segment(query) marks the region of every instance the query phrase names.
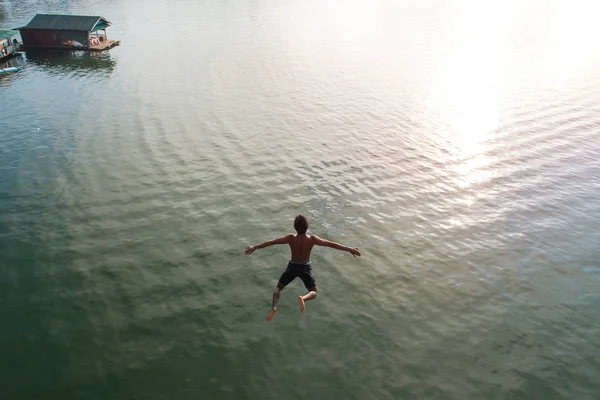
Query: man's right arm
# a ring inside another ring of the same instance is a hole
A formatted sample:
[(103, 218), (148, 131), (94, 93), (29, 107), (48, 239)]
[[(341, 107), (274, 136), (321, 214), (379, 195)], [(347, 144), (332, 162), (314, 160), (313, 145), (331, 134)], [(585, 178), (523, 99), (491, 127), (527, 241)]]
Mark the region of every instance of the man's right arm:
[(290, 242), (294, 235), (293, 234), (289, 234), (281, 237), (270, 240), (262, 243), (255, 246), (248, 246), (245, 251), (245, 254), (248, 255), (252, 254), (255, 250), (277, 244), (286, 244)]
[(316, 245), (330, 247), (338, 250), (351, 252), (350, 253), (355, 257), (361, 255), (360, 250), (357, 248), (351, 248), (347, 246), (342, 245), (342, 244), (326, 240), (323, 239), (315, 235), (312, 236), (313, 239), (313, 243)]

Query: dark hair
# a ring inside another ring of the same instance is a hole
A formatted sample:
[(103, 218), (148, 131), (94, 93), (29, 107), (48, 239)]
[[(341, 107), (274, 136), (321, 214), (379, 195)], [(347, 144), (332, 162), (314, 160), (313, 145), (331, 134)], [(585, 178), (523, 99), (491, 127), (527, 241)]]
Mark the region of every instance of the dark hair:
[(308, 222), (306, 218), (302, 215), (299, 215), (295, 218), (294, 223), (294, 227), (296, 231), (300, 234), (305, 234), (308, 228)]

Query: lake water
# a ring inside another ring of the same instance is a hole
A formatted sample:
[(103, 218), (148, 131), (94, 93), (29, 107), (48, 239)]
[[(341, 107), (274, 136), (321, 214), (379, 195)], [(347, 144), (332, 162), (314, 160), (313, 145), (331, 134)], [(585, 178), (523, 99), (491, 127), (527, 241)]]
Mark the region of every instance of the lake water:
[[(0, 3), (0, 27), (23, 27), (37, 12), (100, 15), (114, 23), (107, 35), (122, 45), (102, 54), (31, 52), (4, 65), (21, 65), (21, 72), (0, 77), (0, 399), (597, 399), (600, 394), (600, 50), (597, 1), (479, 1), (133, 0), (11, 0)], [(329, 248), (315, 248), (312, 258), (320, 295), (300, 316), (295, 298), (305, 290), (298, 280), (284, 290), (276, 319), (266, 323), (272, 290), (290, 255), (283, 245), (260, 250), (247, 258), (244, 247), (293, 231), (292, 220), (300, 212), (309, 218), (311, 233), (363, 250), (361, 259)]]

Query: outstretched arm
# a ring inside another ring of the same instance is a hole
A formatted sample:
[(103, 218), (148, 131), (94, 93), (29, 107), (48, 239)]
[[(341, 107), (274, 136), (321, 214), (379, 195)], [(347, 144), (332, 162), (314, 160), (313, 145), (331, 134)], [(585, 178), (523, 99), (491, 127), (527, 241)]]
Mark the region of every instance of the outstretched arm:
[(314, 244), (322, 246), (330, 247), (339, 250), (346, 251), (350, 252), (353, 256), (361, 256), (361, 251), (357, 248), (351, 248), (338, 243), (322, 239), (320, 237), (316, 236), (312, 236), (314, 243)]
[(245, 254), (248, 255), (252, 254), (255, 250), (277, 244), (285, 244), (290, 243), (291, 238), (295, 235), (289, 234), (284, 236), (267, 241), (262, 243), (255, 246), (248, 246), (245, 251)]

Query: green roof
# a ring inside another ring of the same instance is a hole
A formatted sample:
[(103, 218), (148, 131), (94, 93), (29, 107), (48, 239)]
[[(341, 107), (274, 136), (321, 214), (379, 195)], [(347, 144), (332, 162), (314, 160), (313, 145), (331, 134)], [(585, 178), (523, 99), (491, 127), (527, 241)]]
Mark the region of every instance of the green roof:
[(101, 30), (110, 25), (110, 22), (99, 16), (64, 15), (44, 14), (37, 14), (26, 26), (19, 29), (24, 30), (59, 30), (82, 31), (93, 31), (98, 29), (94, 29), (97, 25), (102, 26)]
[(100, 19), (96, 25), (92, 28), (92, 31), (102, 30), (107, 28), (110, 24), (109, 22), (103, 19)]
[(6, 39), (10, 39), (18, 35), (18, 31), (12, 30), (4, 30), (0, 29), (0, 40)]

